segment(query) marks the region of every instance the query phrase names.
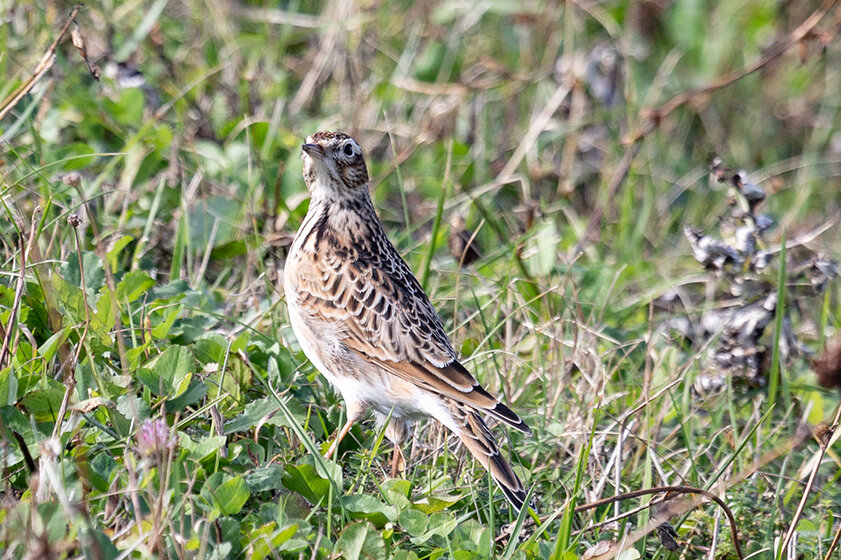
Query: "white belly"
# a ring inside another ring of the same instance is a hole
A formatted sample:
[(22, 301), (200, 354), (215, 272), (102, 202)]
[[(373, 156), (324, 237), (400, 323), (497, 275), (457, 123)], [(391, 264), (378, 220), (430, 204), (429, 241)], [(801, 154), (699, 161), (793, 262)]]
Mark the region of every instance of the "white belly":
[[(315, 329), (306, 321), (293, 293), (287, 291), (287, 304), (292, 328), (304, 353), (317, 369), (342, 396), (349, 408), (359, 407), (363, 410), (372, 409), (380, 416), (389, 416), (398, 420), (413, 420), (433, 417), (454, 431), (456, 427), (451, 415), (442, 402), (440, 397), (375, 366), (344, 347), (335, 335)], [(336, 361), (341, 361), (341, 367), (337, 366)]]

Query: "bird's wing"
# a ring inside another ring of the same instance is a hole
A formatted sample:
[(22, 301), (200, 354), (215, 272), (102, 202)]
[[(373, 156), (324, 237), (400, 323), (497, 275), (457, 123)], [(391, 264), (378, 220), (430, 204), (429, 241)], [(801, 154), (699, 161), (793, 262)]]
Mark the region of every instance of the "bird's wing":
[(298, 304), (312, 319), (329, 324), (349, 349), (393, 374), (432, 392), (446, 396), (475, 409), (483, 410), (523, 432), (530, 431), (517, 415), (487, 392), (456, 359), (456, 354), (439, 318), (420, 285), (407, 266), (390, 244), (374, 254), (377, 258), (357, 259), (342, 258), (327, 251), (311, 261), (313, 273), (299, 279)]

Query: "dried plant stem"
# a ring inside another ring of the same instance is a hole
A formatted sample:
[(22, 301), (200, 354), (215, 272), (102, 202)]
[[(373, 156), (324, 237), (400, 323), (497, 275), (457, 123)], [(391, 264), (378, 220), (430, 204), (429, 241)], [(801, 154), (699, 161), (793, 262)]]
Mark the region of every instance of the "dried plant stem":
[(726, 87), (763, 68), (805, 38), (834, 6), (838, 0), (825, 0), (822, 6), (814, 12), (800, 25), (780, 41), (767, 50), (761, 58), (745, 67), (726, 75), (707, 85), (675, 96), (659, 107), (646, 111), (642, 127), (623, 141), (627, 146), (636, 143), (656, 128), (663, 119), (675, 110), (697, 98)]
[(579, 255), (585, 243), (595, 240), (595, 235), (600, 226), (606, 203), (615, 199), (615, 194), (624, 181), (639, 150), (639, 142), (658, 127), (661, 121), (678, 108), (699, 97), (729, 86), (764, 67), (806, 37), (839, 0), (825, 0), (824, 4), (814, 12), (799, 26), (769, 50), (757, 61), (739, 70), (725, 76), (706, 86), (677, 95), (657, 108), (646, 110), (641, 113), (643, 123), (639, 129), (624, 139), (626, 150), (611, 178), (607, 188), (607, 194), (602, 203), (592, 213), (585, 234), (575, 248), (574, 255)]
[(75, 351), (70, 362), (70, 368), (65, 379), (66, 390), (62, 400), (56, 419), (52, 437), (58, 437), (69, 402), (72, 393), (75, 388), (75, 372), (81, 352), (85, 342), (91, 320), (90, 317), (90, 311), (86, 293), (85, 272), (83, 264), (81, 245), (81, 240), (78, 231), (78, 223), (74, 224), (72, 221), (74, 218), (79, 219), (72, 214), (70, 218), (74, 234), (76, 245), (78, 262), (80, 269), (80, 277), (82, 294), (85, 311), (85, 320), (84, 327)]
[(106, 285), (110, 293), (113, 304), (113, 314), (115, 323), (114, 328), (121, 368), (124, 375), (129, 375), (128, 366), (127, 349), (123, 333), (122, 317), (117, 292), (116, 285), (113, 274), (108, 263), (107, 252), (104, 246), (101, 242), (100, 232), (89, 205), (80, 186), (77, 186), (76, 189), (78, 193), (86, 214), (89, 218), (91, 230), (93, 234), (95, 242), (95, 252), (102, 261), (105, 275)]
[[(739, 541), (738, 528), (736, 521), (731, 511), (724, 501), (711, 492), (698, 488), (687, 486), (661, 486), (652, 488), (638, 490), (614, 496), (609, 497), (576, 507), (574, 511), (577, 513), (596, 508), (613, 502), (619, 500), (625, 500), (634, 498), (645, 495), (665, 493), (696, 494), (707, 498), (714, 502), (721, 507), (727, 517), (731, 532), (731, 536), (736, 554), (739, 560), (743, 560), (744, 558)], [(695, 506), (694, 502), (688, 509)], [(660, 524), (655, 522), (655, 526)]]
[(24, 243), (23, 234), (20, 235), (21, 245), (21, 257), (19, 275), (17, 281), (13, 303), (10, 311), (9, 320), (6, 326), (2, 346), (0, 349), (0, 368), (2, 368), (8, 355), (10, 350), (12, 334), (14, 330), (15, 322), (21, 302), (25, 283), (26, 264), (29, 258), (32, 247), (35, 241), (35, 237), (37, 232), (36, 221), (36, 217), (41, 210), (37, 207), (31, 219), (28, 239)]
[[(819, 434), (817, 434), (817, 438), (819, 446), (818, 456), (811, 471), (800, 501), (784, 538), (777, 553), (776, 558), (782, 557), (782, 551), (786, 550), (789, 542), (792, 538), (809, 496), (822, 461), (832, 439), (834, 433), (838, 427), (841, 420), (841, 404), (840, 402), (831, 425)], [(837, 534), (833, 542), (833, 548), (839, 538)]]
[(838, 544), (841, 539), (841, 523), (839, 523), (838, 529), (836, 532), (832, 542), (826, 554), (822, 560), (829, 560)]
[(77, 4), (72, 10), (69, 17), (59, 33), (50, 46), (41, 58), (32, 74), (13, 92), (0, 104), (0, 120), (6, 117), (14, 108), (34, 87), (37, 83), (49, 70), (54, 64), (56, 48), (74, 21), (82, 6)]

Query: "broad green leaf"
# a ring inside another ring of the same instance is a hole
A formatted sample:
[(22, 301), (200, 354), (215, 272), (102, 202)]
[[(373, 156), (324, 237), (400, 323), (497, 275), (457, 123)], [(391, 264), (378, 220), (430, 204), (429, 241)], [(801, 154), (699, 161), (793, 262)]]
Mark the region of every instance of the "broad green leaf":
[(106, 258), (112, 271), (118, 270), (118, 258), (123, 249), (131, 243), (135, 239), (128, 235), (124, 235), (111, 243), (111, 247), (106, 254)]
[(134, 420), (136, 424), (150, 417), (151, 410), (148, 404), (142, 399), (134, 394), (125, 394), (117, 398), (117, 411), (121, 413), (124, 417), (130, 420)]
[(139, 370), (137, 375), (141, 382), (157, 395), (174, 397), (187, 389), (190, 376), (195, 368), (195, 361), (188, 347), (174, 345), (168, 347), (162, 354), (155, 359), (152, 369), (146, 368)]
[(8, 367), (0, 371), (0, 406), (10, 406), (14, 404), (17, 398), (18, 383), (11, 367)]
[(121, 90), (116, 101), (113, 101), (107, 98), (103, 100), (103, 104), (106, 109), (121, 125), (134, 128), (138, 127), (142, 121), (142, 114), (145, 101), (143, 91), (138, 88), (127, 88)]
[(96, 311), (91, 318), (91, 326), (95, 331), (100, 340), (110, 342), (110, 331), (114, 328), (116, 321), (115, 311), (117, 310), (117, 304), (113, 299), (110, 291), (106, 288), (101, 290), (100, 298), (97, 301)]
[(159, 300), (168, 301), (175, 299), (186, 294), (191, 291), (187, 282), (181, 278), (173, 281), (166, 285), (156, 287), (151, 291), (150, 298), (151, 301)]
[[(85, 287), (89, 298), (94, 298), (105, 283), (105, 273), (102, 261), (95, 253), (88, 251), (82, 251), (82, 266), (84, 267)], [(62, 266), (60, 270), (62, 277), (75, 286), (81, 288), (81, 274), (79, 266), (79, 261), (77, 252), (72, 252), (67, 255), (67, 260)]]
[(195, 357), (201, 364), (216, 363), (221, 366), (228, 346), (227, 341), (224, 336), (219, 333), (211, 332), (203, 336), (194, 342), (192, 346)]
[(65, 146), (61, 149), (57, 151), (56, 156), (61, 159), (68, 159), (63, 166), (65, 170), (75, 170), (82, 169), (92, 164), (96, 157), (85, 157), (96, 152), (90, 144), (82, 142), (75, 142)]
[(256, 560), (274, 556), (276, 551), (285, 551), (293, 549), (286, 544), (288, 543), (295, 545), (289, 541), (298, 532), (299, 524), (294, 524), (290, 525), (282, 529), (278, 529), (276, 523), (272, 523), (259, 527), (248, 534), (248, 537), (251, 544), (251, 552), (249, 556), (250, 560)]
[(451, 496), (446, 494), (432, 494), (427, 496), (423, 499), (414, 502), (415, 507), (425, 513), (430, 514), (438, 512), (443, 510), (454, 504), (461, 499), (460, 495)]
[(51, 278), (52, 288), (58, 304), (66, 319), (65, 324), (74, 327), (85, 321), (85, 307), (81, 289), (66, 280), (56, 273)]
[(20, 403), (26, 410), (30, 414), (34, 415), (37, 421), (51, 421), (55, 420), (55, 416), (58, 412), (66, 390), (62, 384), (53, 380), (48, 380), (48, 387), (35, 389), (29, 391), (20, 399)]
[(336, 544), (336, 551), (341, 553), (341, 557), (347, 560), (384, 560), (386, 557), (385, 545), (381, 536), (375, 528), (367, 523), (356, 523), (348, 526), (344, 529)]
[(151, 333), (154, 338), (161, 339), (167, 336), (174, 323), (183, 308), (179, 305), (175, 305), (162, 310), (163, 317), (152, 329)]
[(413, 537), (419, 537), (427, 532), (429, 521), (429, 516), (419, 510), (410, 508), (399, 513), (398, 520), (400, 527)]
[(115, 560), (121, 557), (120, 552), (109, 537), (99, 530), (93, 530), (91, 534), (96, 543), (93, 547), (93, 541), (88, 541), (83, 545), (84, 557), (89, 558), (97, 558), (103, 560)]
[(117, 293), (120, 301), (131, 303), (146, 293), (154, 286), (154, 282), (148, 274), (144, 271), (138, 270), (128, 272), (119, 283), (117, 287)]
[(214, 453), (218, 452), (226, 443), (226, 438), (223, 436), (211, 436), (204, 439), (192, 448), (191, 455), (194, 458), (201, 461), (205, 459)]
[(237, 476), (225, 481), (212, 491), (214, 501), (213, 502), (214, 506), (219, 509), (223, 515), (233, 515), (239, 512), (250, 496), (250, 489), (244, 479)]
[(280, 465), (271, 464), (263, 468), (255, 470), (246, 475), (245, 480), (253, 492), (260, 492), (279, 489), (283, 487), (282, 479), (286, 471)]
[[(328, 473), (318, 471), (322, 468), (316, 466), (314, 457), (306, 455), (300, 460), (298, 465), (287, 465), (283, 483), (286, 488), (297, 492), (314, 505), (325, 499), (330, 487), (330, 481), (327, 477)], [(341, 469), (335, 462), (324, 460), (324, 468), (328, 469), (337, 487), (342, 488), (342, 478)]]
[(382, 527), (388, 522), (394, 522), (397, 518), (397, 513), (394, 507), (384, 504), (369, 494), (355, 494), (342, 497), (342, 503), (344, 507), (350, 514), (353, 519), (365, 519), (371, 522), (377, 527)]
[(411, 482), (404, 479), (395, 478), (386, 480), (381, 483), (380, 488), (389, 503), (396, 507), (399, 511), (411, 506), (411, 502), (409, 496), (411, 489)]
[(227, 434), (248, 430), (260, 424), (267, 423), (280, 426), (288, 424), (282, 414), (277, 414), (278, 410), (278, 404), (274, 397), (264, 397), (264, 398), (248, 403), (242, 413), (225, 423), (224, 428), (224, 433)]
[(208, 388), (206, 382), (200, 379), (190, 379), (193, 377), (189, 374), (184, 380), (189, 383), (183, 391), (176, 391), (176, 396), (167, 400), (167, 411), (176, 411), (181, 410), (187, 406), (197, 402), (206, 396)]

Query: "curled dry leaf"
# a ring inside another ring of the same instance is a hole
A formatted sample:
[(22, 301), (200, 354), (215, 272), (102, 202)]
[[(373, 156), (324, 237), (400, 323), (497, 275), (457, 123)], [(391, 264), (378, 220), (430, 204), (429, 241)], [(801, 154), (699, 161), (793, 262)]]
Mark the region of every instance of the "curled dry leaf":
[(610, 541), (599, 541), (584, 552), (581, 557), (582, 560), (597, 560), (611, 558), (615, 557), (617, 549), (617, 543), (612, 540)]
[(464, 219), (459, 216), (454, 216), (451, 221), (451, 228), (448, 243), (451, 253), (456, 260), (462, 266), (466, 266), (480, 259), (481, 255), (474, 232), (466, 228)]
[(825, 388), (841, 388), (841, 335), (837, 335), (829, 341), (826, 348), (823, 353), (812, 362), (812, 366), (816, 373), (820, 385)]
[(104, 406), (110, 408), (114, 408), (115, 406), (113, 402), (101, 397), (91, 397), (93, 398), (86, 399), (70, 407), (71, 412), (88, 413), (100, 406)]

